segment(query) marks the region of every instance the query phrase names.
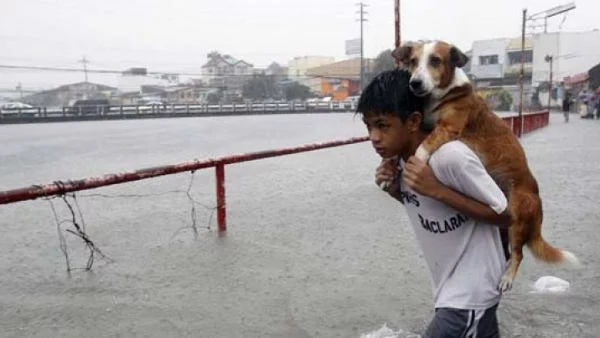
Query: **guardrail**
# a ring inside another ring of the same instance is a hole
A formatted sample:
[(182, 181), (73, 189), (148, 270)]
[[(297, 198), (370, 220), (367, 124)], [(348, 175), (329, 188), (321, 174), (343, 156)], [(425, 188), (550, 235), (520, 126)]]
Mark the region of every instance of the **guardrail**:
[(501, 118), (504, 120), (510, 125), (514, 133), (518, 136), (522, 134), (528, 133), (537, 129), (547, 126), (549, 123), (549, 111), (543, 111), (523, 114), (521, 119), (517, 114), (503, 117)]
[[(217, 217), (219, 233), (226, 231), (226, 208), (225, 185), (225, 165), (256, 160), (345, 145), (368, 141), (368, 137), (356, 137), (351, 139), (304, 145), (297, 147), (278, 149), (244, 154), (234, 155), (219, 158), (188, 162), (172, 165), (148, 168), (117, 174), (110, 174), (99, 177), (95, 177), (72, 181), (63, 182), (59, 181), (46, 185), (26, 187), (7, 191), (0, 191), (0, 205), (35, 199), (43, 197), (90, 189), (160, 176), (215, 167), (216, 183)], [(549, 111), (534, 113), (524, 114), (521, 120), (517, 115), (503, 117), (515, 133), (520, 129), (524, 134), (548, 125)]]
[(121, 105), (84, 105), (69, 107), (44, 107), (20, 108), (0, 111), (0, 119), (19, 118), (27, 117), (34, 118), (53, 118), (93, 116), (106, 116), (104, 117), (135, 115), (201, 115), (222, 114), (263, 113), (310, 112), (339, 112), (352, 111), (356, 108), (354, 102), (287, 102), (285, 103), (253, 103), (231, 104), (185, 104)]

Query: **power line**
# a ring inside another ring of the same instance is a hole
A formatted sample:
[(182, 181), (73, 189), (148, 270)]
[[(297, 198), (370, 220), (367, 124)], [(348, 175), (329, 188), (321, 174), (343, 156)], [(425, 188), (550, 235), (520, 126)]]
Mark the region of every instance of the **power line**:
[[(68, 72), (82, 72), (81, 68), (58, 67), (38, 66), (30, 66), (14, 65), (0, 64), (0, 69), (6, 69), (29, 70), (51, 71)], [(114, 74), (120, 74), (124, 72), (123, 70), (97, 69), (86, 69), (85, 71), (89, 73)], [(199, 73), (173, 72), (158, 72), (147, 72), (147, 74), (154, 75), (170, 74), (174, 74), (192, 76), (203, 76)]]
[[(196, 73), (173, 71), (147, 71), (146, 74), (151, 75), (160, 75), (171, 74), (187, 76), (191, 76), (215, 78), (223, 78), (227, 77), (231, 78), (238, 77), (251, 77), (263, 74), (259, 73), (245, 74), (234, 74), (216, 75)], [(81, 68), (58, 67), (40, 66), (30, 66), (18, 65), (0, 64), (0, 69), (29, 70), (47, 71), (66, 72), (84, 72)], [(337, 77), (350, 77), (359, 76), (359, 73), (345, 72), (333, 72), (322, 75), (305, 75), (295, 76), (297, 75), (290, 76), (284, 73), (283, 75), (292, 78), (301, 78), (328, 77), (332, 78)], [(111, 74), (123, 74), (125, 70), (100, 69), (86, 69), (86, 73)]]

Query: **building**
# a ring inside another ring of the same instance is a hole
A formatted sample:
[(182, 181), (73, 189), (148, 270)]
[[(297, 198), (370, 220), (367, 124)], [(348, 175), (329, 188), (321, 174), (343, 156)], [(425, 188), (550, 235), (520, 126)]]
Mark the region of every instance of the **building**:
[[(524, 104), (534, 106), (547, 105), (549, 93), (550, 74), (552, 73), (552, 94), (551, 105), (560, 105), (561, 95), (561, 82), (568, 76), (586, 72), (600, 61), (600, 54), (594, 52), (600, 50), (600, 30), (578, 32), (562, 32), (535, 34), (525, 39), (524, 58)], [(519, 78), (521, 63), (521, 37), (474, 41), (472, 47), (472, 65), (469, 73), (478, 91), (485, 96), (491, 93), (496, 93), (501, 90), (507, 90), (512, 94), (514, 103), (518, 103)], [(548, 62), (546, 57), (551, 57), (552, 63)]]
[(65, 106), (69, 106), (77, 100), (100, 99), (110, 99), (118, 92), (117, 88), (95, 83), (85, 82), (80, 82), (78, 83), (68, 84), (53, 89), (42, 91), (23, 97), (23, 101), (34, 106), (60, 107)]
[(599, 63), (594, 66), (588, 70), (589, 85), (590, 89), (594, 90), (598, 90), (600, 87), (600, 63)]
[[(307, 69), (306, 76), (312, 79), (309, 87), (311, 91), (322, 97), (331, 97), (336, 101), (341, 101), (350, 96), (358, 95), (360, 91), (360, 58), (354, 58)], [(374, 60), (370, 59), (364, 59), (365, 78), (373, 67)]]
[(544, 59), (547, 54), (553, 56), (553, 80), (557, 80), (570, 75), (585, 72), (595, 65), (600, 61), (600, 31), (596, 29), (591, 31), (573, 32), (562, 32), (534, 35), (533, 39), (535, 52), (534, 59), (534, 67), (533, 84), (548, 81), (550, 71), (548, 62)]
[(209, 94), (218, 90), (198, 85), (178, 85), (174, 86), (165, 87), (151, 86), (142, 86), (142, 93), (136, 96), (138, 100), (128, 104), (141, 104), (154, 101), (154, 102), (159, 101), (170, 104), (202, 104), (207, 102), (208, 93)]
[(164, 74), (153, 76), (149, 75), (147, 68), (139, 67), (135, 68), (130, 68), (122, 72), (117, 81), (118, 81), (117, 87), (121, 93), (141, 93), (143, 86), (163, 86), (161, 87), (171, 86), (177, 84), (179, 80), (178, 76), (174, 74)]
[[(483, 88), (509, 86), (517, 85), (519, 80), (521, 53), (521, 39), (498, 38), (500, 39), (481, 40), (473, 42), (472, 49), (471, 65), (469, 70), (470, 74), (474, 81), (477, 88)], [(531, 81), (533, 47), (531, 39), (526, 39), (524, 52), (525, 58), (524, 68), (525, 72), (525, 82)]]
[(336, 58), (325, 56), (298, 56), (289, 61), (287, 65), (287, 73), (289, 81), (294, 81), (306, 86), (310, 88), (315, 88), (319, 86), (319, 83), (314, 81), (315, 80), (307, 76), (307, 71), (310, 69), (321, 66), (334, 63)]
[(202, 76), (204, 85), (209, 87), (220, 88), (227, 94), (237, 96), (241, 95), (242, 87), (246, 80), (254, 74), (254, 66), (246, 61), (237, 59), (229, 55), (216, 52), (212, 52), (207, 55), (208, 61), (202, 67)]
[(192, 86), (179, 86), (177, 87), (173, 87), (165, 88), (163, 95), (161, 96), (164, 102), (168, 103), (179, 104), (200, 104), (207, 103), (207, 98), (209, 94), (217, 90), (204, 87)]

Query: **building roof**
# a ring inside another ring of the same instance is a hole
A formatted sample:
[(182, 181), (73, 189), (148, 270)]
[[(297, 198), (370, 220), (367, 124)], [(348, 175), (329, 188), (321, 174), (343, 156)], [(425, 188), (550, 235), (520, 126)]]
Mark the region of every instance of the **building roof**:
[(73, 89), (73, 87), (91, 86), (89, 85), (95, 86), (98, 91), (112, 91), (117, 90), (117, 88), (105, 85), (88, 82), (79, 82), (77, 83), (67, 84), (51, 89), (34, 93), (33, 95), (40, 94), (48, 94), (65, 91), (69, 91)]
[(232, 66), (234, 66), (241, 63), (247, 64), (248, 66), (252, 67), (253, 65), (243, 60), (237, 59), (227, 54), (222, 54), (215, 52), (209, 54), (207, 63), (202, 66), (202, 68), (210, 67), (214, 61), (218, 59), (222, 60), (228, 64)]
[(565, 85), (570, 85), (579, 83), (587, 81), (589, 78), (589, 76), (587, 72), (582, 72), (584, 73), (579, 73), (572, 75), (564, 77), (563, 80)]
[[(506, 46), (506, 50), (509, 51), (520, 51), (521, 49), (522, 39), (520, 38), (513, 38), (508, 41), (508, 42)], [(533, 42), (531, 38), (525, 38), (525, 44), (524, 49), (527, 50), (533, 49)]]
[[(305, 75), (312, 77), (324, 77), (356, 80), (360, 79), (360, 58), (353, 58), (316, 67), (307, 70)], [(365, 72), (367, 72), (373, 67), (374, 59), (364, 59)]]

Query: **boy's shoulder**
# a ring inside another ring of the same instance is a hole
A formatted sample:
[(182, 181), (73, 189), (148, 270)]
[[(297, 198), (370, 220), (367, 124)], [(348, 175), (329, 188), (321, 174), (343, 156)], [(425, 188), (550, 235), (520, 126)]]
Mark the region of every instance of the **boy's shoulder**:
[(479, 159), (472, 149), (468, 147), (465, 143), (459, 140), (454, 140), (444, 144), (436, 151), (432, 155), (430, 159), (430, 164), (434, 170), (437, 167), (460, 167), (465, 164), (465, 161), (474, 160), (479, 161)]

